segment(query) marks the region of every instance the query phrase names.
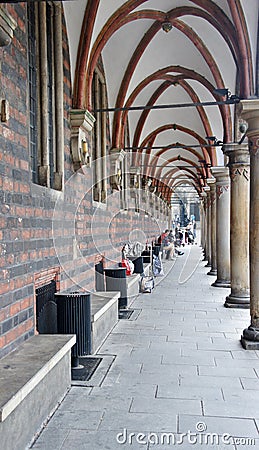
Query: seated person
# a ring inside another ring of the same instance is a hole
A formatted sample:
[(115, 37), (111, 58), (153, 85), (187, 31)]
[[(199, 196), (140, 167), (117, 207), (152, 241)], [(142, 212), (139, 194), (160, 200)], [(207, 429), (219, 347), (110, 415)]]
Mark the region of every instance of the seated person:
[(167, 228), (163, 234), (162, 232), (161, 238), (161, 242), (165, 251), (169, 251), (169, 255), (170, 259), (173, 259), (175, 247), (174, 246), (174, 242), (170, 242), (169, 237), (168, 239), (169, 231)]
[(175, 248), (174, 251), (175, 254), (180, 256), (184, 254), (184, 252), (179, 251), (176, 247), (179, 246), (179, 245), (173, 234), (172, 230), (170, 230), (168, 236), (169, 241), (170, 243), (173, 242), (175, 247)]

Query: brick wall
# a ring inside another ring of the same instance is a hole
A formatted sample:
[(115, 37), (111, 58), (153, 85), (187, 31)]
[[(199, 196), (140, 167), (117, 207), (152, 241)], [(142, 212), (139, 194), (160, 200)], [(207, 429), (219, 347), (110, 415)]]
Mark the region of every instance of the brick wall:
[[(53, 190), (33, 184), (31, 180), (28, 140), (29, 125), (28, 104), (26, 3), (7, 5), (9, 12), (18, 24), (11, 44), (0, 49), (0, 97), (8, 100), (10, 107), (10, 118), (7, 123), (0, 122), (0, 297), (0, 357), (9, 352), (30, 336), (35, 333), (35, 286), (47, 276), (55, 276), (58, 281), (57, 285), (59, 290), (83, 288), (92, 291), (95, 287), (94, 265), (104, 254), (107, 266), (119, 261), (122, 243), (129, 240), (130, 231), (136, 228), (144, 230), (148, 239), (153, 239), (160, 231), (156, 221), (146, 216), (143, 211), (135, 213), (133, 201), (129, 204), (130, 208), (128, 212), (120, 212), (119, 195), (111, 195), (111, 189), (108, 185), (108, 200), (105, 208), (97, 208), (92, 201), (92, 172), (89, 167), (75, 174), (70, 153), (70, 133), (69, 114), (72, 104), (69, 52), (65, 24), (63, 20), (64, 91), (65, 189), (63, 195)], [(109, 126), (107, 132), (107, 145), (110, 145)], [(166, 228), (167, 222), (161, 222), (161, 228)]]

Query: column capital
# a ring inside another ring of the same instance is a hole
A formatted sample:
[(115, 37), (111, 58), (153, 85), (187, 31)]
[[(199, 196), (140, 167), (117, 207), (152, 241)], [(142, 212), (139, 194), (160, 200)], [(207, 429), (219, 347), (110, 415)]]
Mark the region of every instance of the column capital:
[(226, 193), (230, 191), (230, 181), (229, 168), (224, 166), (220, 166), (216, 167), (212, 167), (211, 170), (212, 174), (215, 176), (216, 180), (216, 190), (217, 198), (219, 199), (222, 195), (222, 194)]
[(229, 179), (229, 168), (225, 166), (213, 166), (215, 167), (211, 167), (211, 172), (216, 179), (216, 181), (217, 183), (221, 181), (226, 181), (226, 183)]
[(206, 181), (210, 188), (210, 190), (213, 190), (216, 184), (216, 178), (214, 177), (209, 177), (211, 178), (207, 178)]
[(241, 100), (239, 104), (238, 103), (237, 111), (240, 116), (248, 123), (248, 127), (247, 134), (248, 138), (252, 138), (256, 136), (259, 136), (259, 99), (257, 98), (255, 99), (249, 99)]
[(250, 164), (250, 157), (248, 145), (247, 143), (242, 144), (236, 143), (231, 143), (227, 144), (223, 144), (222, 149), (223, 153), (229, 157), (229, 161), (228, 166), (239, 165), (245, 166), (249, 166)]

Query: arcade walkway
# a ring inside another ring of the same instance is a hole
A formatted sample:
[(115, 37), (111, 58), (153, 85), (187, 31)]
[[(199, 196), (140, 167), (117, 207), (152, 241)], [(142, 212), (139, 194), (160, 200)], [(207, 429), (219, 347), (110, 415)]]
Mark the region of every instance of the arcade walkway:
[[(149, 449), (181, 448), (185, 450), (192, 449), (246, 449), (259, 448), (258, 430), (259, 426), (259, 352), (243, 350), (239, 342), (241, 332), (249, 323), (249, 310), (227, 309), (223, 307), (225, 296), (230, 290), (210, 287), (215, 278), (207, 275), (208, 270), (200, 260), (202, 250), (197, 246), (185, 248), (185, 256), (177, 258), (171, 271), (156, 287), (152, 294), (141, 294), (132, 305), (135, 311), (130, 319), (119, 321), (99, 352), (110, 366), (106, 373), (99, 367), (86, 388), (74, 385), (35, 443), (32, 449), (59, 450)], [(172, 262), (166, 262), (164, 266), (168, 269)], [(234, 445), (232, 437), (237, 438)]]

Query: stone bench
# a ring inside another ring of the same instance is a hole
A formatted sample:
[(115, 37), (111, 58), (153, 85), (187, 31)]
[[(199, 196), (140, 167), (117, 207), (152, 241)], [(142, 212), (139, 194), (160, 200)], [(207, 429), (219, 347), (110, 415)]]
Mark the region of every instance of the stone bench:
[(95, 353), (116, 324), (118, 320), (118, 300), (120, 296), (120, 292), (112, 291), (102, 291), (100, 292), (96, 292), (91, 294), (91, 323), (92, 345), (92, 353)]
[(71, 386), (71, 348), (76, 342), (76, 335), (45, 335), (41, 334), (32, 337), (23, 343), (15, 350), (0, 360), (0, 436), (1, 448), (8, 450), (26, 449), (47, 418), (56, 408)]

